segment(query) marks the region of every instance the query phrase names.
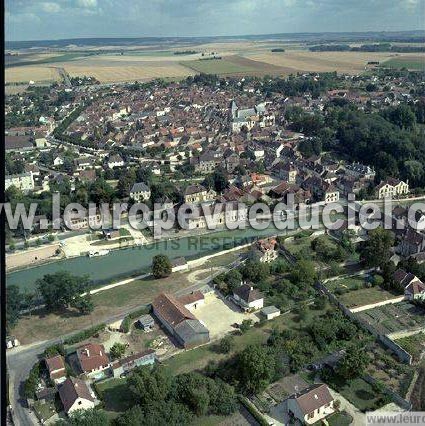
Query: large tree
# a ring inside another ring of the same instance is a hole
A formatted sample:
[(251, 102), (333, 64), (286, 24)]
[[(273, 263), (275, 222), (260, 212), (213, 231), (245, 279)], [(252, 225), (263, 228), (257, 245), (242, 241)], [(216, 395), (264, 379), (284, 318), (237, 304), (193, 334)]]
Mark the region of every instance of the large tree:
[(368, 239), (365, 243), (361, 249), (361, 256), (367, 266), (372, 267), (381, 267), (388, 261), (391, 256), (391, 249), (394, 243), (394, 236), (392, 232), (380, 227), (372, 230), (368, 233)]
[(128, 380), (129, 387), (138, 399), (141, 405), (144, 406), (151, 404), (155, 402), (166, 400), (171, 389), (172, 379), (170, 375), (166, 369), (161, 367), (156, 367), (152, 369), (147, 366), (143, 366), (134, 369)]
[(152, 266), (152, 274), (156, 279), (168, 277), (171, 274), (172, 270), (172, 266), (170, 260), (167, 255), (160, 254), (153, 257)]
[(64, 423), (58, 423), (72, 426), (106, 426), (110, 424), (109, 419), (105, 411), (96, 409), (91, 409), (81, 410), (83, 409), (74, 411)]
[(89, 280), (87, 276), (76, 276), (66, 271), (59, 271), (59, 272), (44, 275), (43, 278), (37, 280), (36, 283), (37, 288), (45, 304), (47, 309), (51, 310), (67, 308), (71, 306), (77, 308), (80, 312), (85, 313), (91, 312), (93, 306), (89, 295), (81, 296), (81, 294), (87, 291), (89, 286)]
[(11, 285), (6, 288), (6, 328), (9, 330), (15, 326), (20, 316), (20, 311), (22, 307), (22, 303), (23, 295), (20, 291), (18, 286), (15, 285)]
[(346, 354), (340, 361), (337, 367), (337, 373), (342, 377), (349, 380), (358, 377), (362, 375), (370, 361), (370, 357), (361, 345), (357, 344), (350, 344), (346, 350)]
[(251, 394), (256, 394), (265, 389), (266, 386), (270, 383), (275, 371), (275, 360), (268, 348), (260, 345), (251, 345), (244, 349), (238, 356), (238, 376), (244, 392)]

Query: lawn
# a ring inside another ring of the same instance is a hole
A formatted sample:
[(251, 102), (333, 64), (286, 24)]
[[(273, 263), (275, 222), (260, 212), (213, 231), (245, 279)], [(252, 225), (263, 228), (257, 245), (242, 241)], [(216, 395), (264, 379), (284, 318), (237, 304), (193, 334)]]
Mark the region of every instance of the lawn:
[(96, 390), (105, 405), (105, 410), (109, 412), (120, 413), (125, 411), (135, 405), (136, 401), (133, 395), (129, 390), (126, 379), (122, 378), (117, 379), (109, 379), (95, 384)]
[(395, 68), (406, 68), (410, 70), (420, 70), (425, 71), (425, 56), (417, 57), (408, 57), (403, 57), (393, 58), (383, 63), (382, 66), (386, 67)]
[(54, 402), (49, 402), (43, 403), (39, 401), (35, 401), (34, 404), (34, 408), (37, 413), (39, 418), (45, 421), (57, 413), (54, 407)]
[(385, 290), (380, 287), (376, 286), (377, 287), (365, 288), (348, 292), (336, 297), (346, 306), (350, 308), (362, 306), (379, 302), (392, 299), (398, 296)]
[(371, 385), (361, 378), (356, 378), (350, 381), (346, 381), (338, 376), (333, 376), (332, 379), (326, 381), (327, 384), (358, 408), (362, 412), (375, 410), (383, 405), (383, 395), (376, 392)]
[(328, 417), (326, 419), (329, 425), (330, 426), (346, 426), (350, 425), (353, 420), (353, 419), (348, 413), (344, 412), (337, 412), (339, 413), (335, 413)]

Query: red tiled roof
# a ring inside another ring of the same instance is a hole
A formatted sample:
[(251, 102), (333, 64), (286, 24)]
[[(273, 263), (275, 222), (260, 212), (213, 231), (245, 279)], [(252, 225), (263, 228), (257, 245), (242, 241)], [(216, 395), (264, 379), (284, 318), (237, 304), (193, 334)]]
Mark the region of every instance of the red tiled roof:
[(292, 397), (298, 404), (304, 415), (314, 412), (315, 410), (328, 404), (334, 400), (329, 391), (328, 387), (324, 384), (316, 384), (306, 389), (299, 394)]
[(79, 347), (76, 352), (82, 368), (83, 372), (90, 372), (101, 367), (105, 367), (109, 364), (109, 360), (107, 356), (103, 345), (89, 343), (89, 344)]
[(184, 305), (190, 304), (201, 300), (204, 300), (204, 295), (198, 290), (193, 292), (182, 296), (178, 298), (178, 301)]
[(175, 326), (186, 319), (196, 319), (194, 315), (179, 301), (174, 297), (165, 293), (162, 293), (156, 297), (152, 303), (154, 311), (158, 313), (167, 323), (174, 327)]

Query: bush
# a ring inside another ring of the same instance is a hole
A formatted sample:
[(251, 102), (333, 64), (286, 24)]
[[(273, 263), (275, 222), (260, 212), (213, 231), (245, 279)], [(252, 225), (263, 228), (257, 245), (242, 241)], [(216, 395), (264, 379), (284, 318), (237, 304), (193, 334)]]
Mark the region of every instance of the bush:
[(229, 353), (232, 349), (234, 346), (233, 336), (226, 336), (220, 340), (219, 345), (219, 349), (221, 353)]
[(40, 380), (40, 376), (41, 370), (40, 361), (38, 361), (32, 368), (29, 374), (29, 376), (25, 382), (24, 387), (24, 393), (26, 398), (29, 398), (34, 399), (38, 384)]

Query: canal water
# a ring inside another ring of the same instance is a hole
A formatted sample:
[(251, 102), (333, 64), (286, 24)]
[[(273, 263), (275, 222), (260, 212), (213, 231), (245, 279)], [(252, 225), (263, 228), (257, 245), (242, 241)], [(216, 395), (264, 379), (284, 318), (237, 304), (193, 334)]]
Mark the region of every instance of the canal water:
[(248, 243), (260, 237), (285, 233), (278, 230), (272, 225), (263, 230), (257, 230), (250, 228), (244, 230), (222, 231), (212, 233), (205, 235), (186, 237), (153, 243), (148, 245), (116, 250), (105, 256), (97, 257), (79, 257), (62, 260), (14, 272), (7, 275), (7, 285), (18, 285), (22, 290), (30, 291), (34, 290), (36, 281), (44, 275), (66, 270), (75, 275), (88, 275), (95, 285), (101, 284), (136, 274), (149, 272), (153, 256), (160, 254), (165, 254), (171, 259), (182, 256), (189, 260)]

